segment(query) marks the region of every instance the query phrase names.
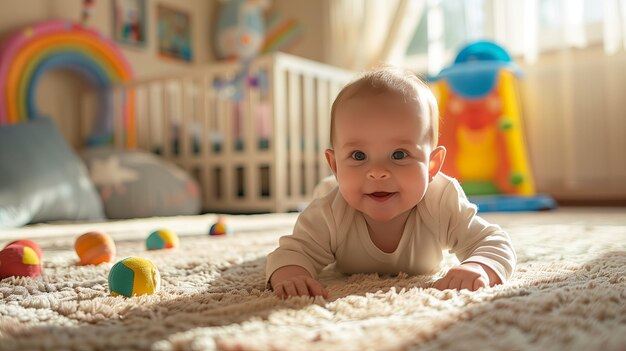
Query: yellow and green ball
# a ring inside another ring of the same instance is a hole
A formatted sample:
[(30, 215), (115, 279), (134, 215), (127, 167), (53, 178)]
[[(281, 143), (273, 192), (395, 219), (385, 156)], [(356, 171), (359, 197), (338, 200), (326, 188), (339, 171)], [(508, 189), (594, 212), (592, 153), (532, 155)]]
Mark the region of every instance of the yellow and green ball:
[(110, 293), (114, 296), (122, 295), (128, 297), (147, 294), (151, 294), (155, 293), (159, 290), (161, 281), (160, 274), (156, 266), (150, 261), (146, 259), (138, 257), (128, 257), (116, 263), (110, 270), (108, 280)]
[(179, 239), (177, 235), (173, 232), (167, 229), (161, 229), (151, 233), (146, 240), (146, 246), (148, 250), (154, 250), (176, 248), (179, 244)]

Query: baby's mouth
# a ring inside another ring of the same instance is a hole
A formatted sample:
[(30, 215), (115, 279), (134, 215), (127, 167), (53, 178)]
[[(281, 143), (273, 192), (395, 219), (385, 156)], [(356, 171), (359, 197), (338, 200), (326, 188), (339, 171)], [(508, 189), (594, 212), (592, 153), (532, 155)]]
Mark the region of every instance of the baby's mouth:
[(389, 199), (397, 193), (389, 192), (373, 192), (373, 193), (366, 194), (372, 199), (379, 202), (383, 202)]

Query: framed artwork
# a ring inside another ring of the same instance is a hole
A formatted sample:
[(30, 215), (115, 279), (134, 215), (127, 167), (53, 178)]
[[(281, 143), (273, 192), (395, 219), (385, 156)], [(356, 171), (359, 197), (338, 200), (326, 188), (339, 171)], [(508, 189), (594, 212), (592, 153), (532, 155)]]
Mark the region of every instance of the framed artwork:
[(113, 39), (117, 42), (134, 46), (145, 46), (147, 42), (146, 37), (147, 19), (146, 4), (146, 0), (112, 0), (113, 26)]
[(158, 44), (159, 54), (164, 57), (173, 58), (183, 60), (188, 62), (192, 62), (192, 53), (191, 30), (190, 15), (185, 12), (161, 5), (158, 5), (157, 10)]

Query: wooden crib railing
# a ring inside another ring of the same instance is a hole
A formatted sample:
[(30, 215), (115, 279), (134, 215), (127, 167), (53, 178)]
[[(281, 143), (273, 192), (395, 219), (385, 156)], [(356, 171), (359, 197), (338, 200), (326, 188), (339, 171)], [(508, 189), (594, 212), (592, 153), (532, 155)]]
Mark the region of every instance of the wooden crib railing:
[[(281, 53), (277, 53), (256, 59), (249, 67), (244, 79), (238, 79), (245, 68), (241, 63), (217, 63), (200, 69), (190, 75), (152, 79), (116, 86), (113, 93), (114, 109), (114, 144), (121, 148), (133, 147), (157, 153), (191, 173), (201, 184), (204, 210), (214, 212), (248, 213), (261, 212), (281, 212), (299, 209), (310, 200), (314, 187), (320, 179), (329, 174), (323, 152), (329, 145), (330, 105), (340, 89), (353, 77), (353, 73), (320, 63)], [(123, 108), (132, 108), (133, 121), (124, 120)]]

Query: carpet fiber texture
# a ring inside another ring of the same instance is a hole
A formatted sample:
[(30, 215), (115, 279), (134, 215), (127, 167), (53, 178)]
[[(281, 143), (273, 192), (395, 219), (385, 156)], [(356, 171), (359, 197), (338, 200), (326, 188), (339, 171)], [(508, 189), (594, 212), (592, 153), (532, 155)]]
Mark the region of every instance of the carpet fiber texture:
[[(0, 246), (19, 238), (28, 238), (40, 244), (44, 252), (43, 276), (36, 278), (8, 278), (0, 281), (0, 350), (367, 350), (599, 350), (614, 351), (626, 349), (626, 212), (622, 209), (598, 210), (577, 209), (527, 214), (492, 214), (485, 217), (510, 232), (518, 257), (518, 265), (511, 281), (504, 285), (475, 291), (438, 291), (429, 287), (438, 276), (341, 275), (331, 268), (322, 273), (322, 278), (330, 293), (329, 299), (293, 298), (281, 301), (263, 287), (265, 256), (276, 247), (278, 238), (289, 233), (296, 214), (276, 214), (227, 217), (235, 233), (228, 237), (211, 237), (205, 234), (215, 217), (211, 215), (85, 224), (40, 225), (0, 232)], [(109, 296), (107, 280), (110, 264), (79, 266), (73, 248), (75, 237), (89, 230), (105, 230), (115, 239), (119, 259), (129, 256), (149, 258), (159, 269), (162, 277), (161, 291), (153, 295), (130, 298)], [(169, 250), (145, 251), (145, 238), (153, 229), (166, 227), (180, 233), (181, 247)], [(454, 257), (446, 257), (446, 266), (454, 265)]]

